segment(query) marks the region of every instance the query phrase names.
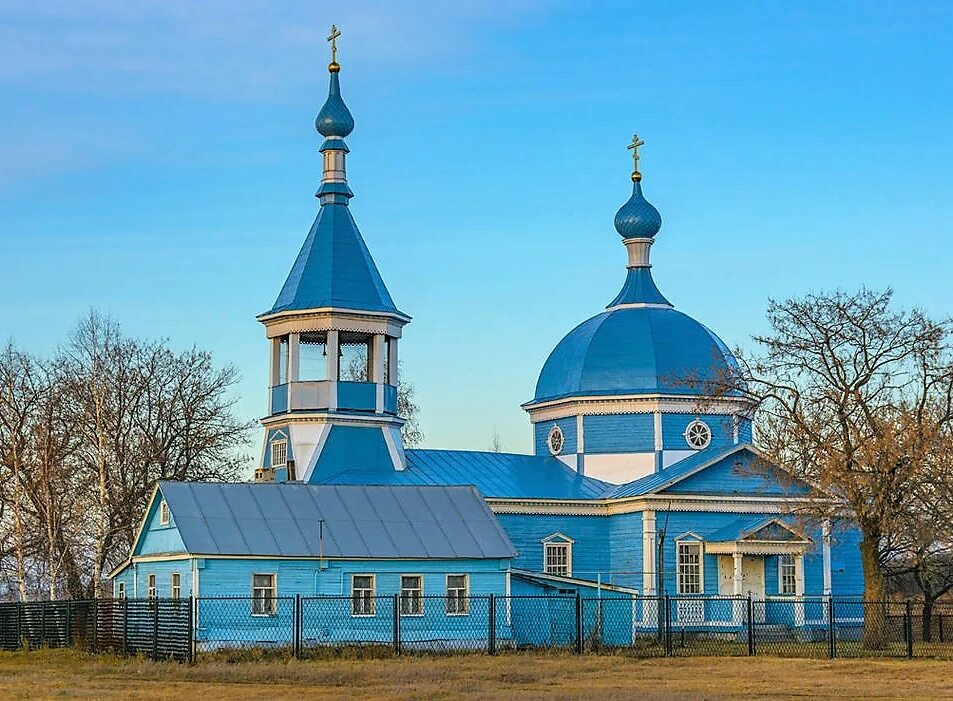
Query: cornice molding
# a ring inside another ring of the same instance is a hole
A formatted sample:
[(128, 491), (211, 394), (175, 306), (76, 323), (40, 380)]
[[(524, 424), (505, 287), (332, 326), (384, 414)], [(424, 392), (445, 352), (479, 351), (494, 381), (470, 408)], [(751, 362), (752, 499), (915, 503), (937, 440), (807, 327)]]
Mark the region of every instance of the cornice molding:
[(332, 307), (302, 310), (297, 310), (261, 315), (256, 318), (265, 325), (267, 338), (272, 338), (295, 332), (303, 332), (337, 330), (361, 333), (384, 334), (397, 338), (401, 337), (401, 328), (411, 320), (408, 316), (390, 313), (383, 313)]
[(742, 398), (724, 398), (714, 399), (700, 395), (678, 396), (653, 394), (647, 395), (592, 396), (571, 397), (538, 403), (529, 402), (520, 406), (529, 414), (532, 423), (581, 415), (605, 415), (628, 414), (677, 413), (728, 415), (743, 414), (750, 404)]

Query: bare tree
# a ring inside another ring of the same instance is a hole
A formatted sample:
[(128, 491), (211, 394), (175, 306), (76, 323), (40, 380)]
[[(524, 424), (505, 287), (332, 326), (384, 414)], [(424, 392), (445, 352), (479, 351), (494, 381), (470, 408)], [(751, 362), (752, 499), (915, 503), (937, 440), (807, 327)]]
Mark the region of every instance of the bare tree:
[[(860, 546), (866, 600), (883, 601), (885, 594), (882, 566), (894, 553), (915, 501), (916, 490), (953, 419), (953, 367), (951, 363), (949, 323), (932, 320), (919, 310), (896, 310), (891, 306), (892, 292), (864, 290), (852, 294), (841, 292), (810, 294), (803, 298), (769, 302), (767, 315), (772, 332), (754, 338), (759, 351), (743, 361), (743, 381), (732, 384), (731, 392), (745, 394), (758, 408), (758, 438), (762, 448), (788, 473), (817, 487), (821, 496), (812, 507), (826, 517), (849, 515), (863, 534)], [(880, 646), (886, 641), (882, 615), (870, 609), (865, 621), (864, 640), (868, 646)]]

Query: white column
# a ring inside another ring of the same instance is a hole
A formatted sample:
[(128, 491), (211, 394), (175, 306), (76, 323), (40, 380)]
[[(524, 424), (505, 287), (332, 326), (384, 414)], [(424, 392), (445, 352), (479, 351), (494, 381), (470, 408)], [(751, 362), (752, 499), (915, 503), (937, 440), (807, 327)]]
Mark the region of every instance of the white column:
[(327, 334), (327, 374), (329, 382), (328, 405), (329, 410), (333, 411), (337, 409), (337, 385), (339, 373), (339, 332), (336, 330), (329, 330)]
[(643, 539), (642, 548), (643, 594), (650, 595), (656, 594), (656, 512), (652, 510), (642, 511), (642, 535)]
[(823, 572), (823, 592), (825, 596), (831, 595), (832, 591), (831, 549), (831, 524), (829, 520), (824, 520), (822, 528), (822, 550)]
[[(733, 595), (737, 597), (742, 596), (743, 576), (743, 554), (736, 551), (733, 555)], [(733, 617), (736, 623), (741, 623), (744, 619), (744, 613), (746, 613), (746, 605), (738, 599), (733, 603)]]
[(384, 357), (385, 337), (381, 334), (375, 334), (370, 348), (371, 354), (371, 364), (372, 380), (376, 385), (376, 413), (383, 413), (384, 409)]
[(289, 383), (299, 381), (299, 354), (300, 350), (299, 346), (300, 338), (300, 333), (294, 332), (289, 334), (288, 359), (288, 377)]
[(794, 608), (794, 625), (803, 625), (805, 621), (804, 613), (804, 592), (805, 588), (804, 571), (804, 558), (803, 554), (798, 554), (794, 556), (795, 577), (795, 588), (796, 602)]

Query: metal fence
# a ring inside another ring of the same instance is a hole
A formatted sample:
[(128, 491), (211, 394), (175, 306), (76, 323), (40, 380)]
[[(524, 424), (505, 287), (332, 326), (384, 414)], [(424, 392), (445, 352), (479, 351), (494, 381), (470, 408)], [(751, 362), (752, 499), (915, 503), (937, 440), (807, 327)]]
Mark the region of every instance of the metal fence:
[(824, 598), (656, 597), (611, 595), (586, 598), (576, 594), (543, 596), (385, 596), (245, 597), (178, 599), (69, 601), (0, 604), (0, 647), (7, 650), (73, 646), (92, 651), (191, 661), (199, 657), (243, 658), (270, 656), (313, 658), (344, 655), (381, 656), (421, 653), (498, 653), (523, 650), (563, 650), (578, 653), (613, 653), (637, 657), (774, 655), (788, 657), (953, 657), (953, 605), (936, 605), (928, 617), (915, 602), (865, 602), (858, 599)]

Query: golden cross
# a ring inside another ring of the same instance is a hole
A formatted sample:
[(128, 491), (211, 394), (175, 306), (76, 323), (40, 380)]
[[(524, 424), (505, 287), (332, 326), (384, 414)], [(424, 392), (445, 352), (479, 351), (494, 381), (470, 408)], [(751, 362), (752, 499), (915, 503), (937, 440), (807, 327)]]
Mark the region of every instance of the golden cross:
[(341, 32), (337, 29), (336, 25), (332, 24), (331, 31), (327, 38), (331, 45), (331, 49), (332, 53), (331, 62), (336, 64), (336, 50), (337, 52), (336, 39), (341, 36)]
[(638, 148), (646, 143), (639, 138), (637, 134), (634, 134), (631, 144), (626, 148), (633, 151), (634, 167), (634, 172), (639, 173), (639, 159)]

